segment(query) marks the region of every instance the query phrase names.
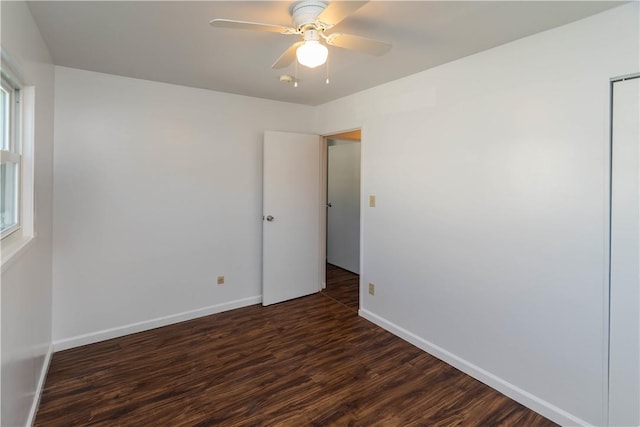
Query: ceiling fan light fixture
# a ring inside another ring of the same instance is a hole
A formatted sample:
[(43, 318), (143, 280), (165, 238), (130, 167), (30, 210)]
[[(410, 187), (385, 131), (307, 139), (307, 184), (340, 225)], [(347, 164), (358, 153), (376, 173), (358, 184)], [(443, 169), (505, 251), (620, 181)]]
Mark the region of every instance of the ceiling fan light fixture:
[(323, 64), (326, 62), (328, 55), (328, 48), (316, 40), (308, 40), (296, 49), (296, 55), (298, 62), (302, 65), (310, 68), (314, 68)]

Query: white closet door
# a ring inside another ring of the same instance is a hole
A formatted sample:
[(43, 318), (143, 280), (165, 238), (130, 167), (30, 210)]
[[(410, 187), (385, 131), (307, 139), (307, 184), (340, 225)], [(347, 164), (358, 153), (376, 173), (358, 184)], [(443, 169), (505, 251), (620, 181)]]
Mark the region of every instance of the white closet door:
[(352, 272), (359, 274), (360, 252), (360, 142), (355, 142), (338, 145), (329, 145), (328, 153), (327, 201), (332, 205), (327, 210), (327, 262)]
[(639, 147), (640, 135), (640, 111), (639, 107), (640, 91), (640, 78), (613, 83), (612, 148), (612, 182), (611, 239), (610, 360), (609, 426), (640, 426), (640, 237), (640, 151)]

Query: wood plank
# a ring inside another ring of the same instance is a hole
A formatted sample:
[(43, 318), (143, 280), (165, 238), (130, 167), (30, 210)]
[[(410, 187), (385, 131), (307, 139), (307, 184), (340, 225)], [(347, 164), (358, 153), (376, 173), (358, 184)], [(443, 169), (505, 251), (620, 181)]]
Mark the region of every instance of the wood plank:
[[(357, 309), (322, 293), (266, 307), (252, 306), (69, 350), (54, 354), (36, 420), (35, 426), (132, 426), (163, 425), (177, 426), (320, 425), (440, 426), (459, 425), (552, 426), (552, 422), (358, 316)], [(349, 278), (343, 272), (337, 271), (335, 277)]]
[(356, 311), (359, 309), (359, 275), (356, 274), (331, 264), (327, 264), (326, 269), (326, 287), (322, 292), (327, 296)]

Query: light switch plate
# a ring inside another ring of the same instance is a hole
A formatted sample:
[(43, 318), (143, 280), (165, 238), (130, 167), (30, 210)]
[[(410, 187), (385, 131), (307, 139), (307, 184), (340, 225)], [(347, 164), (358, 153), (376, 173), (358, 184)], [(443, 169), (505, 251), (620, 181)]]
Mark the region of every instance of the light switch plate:
[(370, 195), (369, 198), (369, 206), (371, 207), (375, 207), (376, 203), (376, 196), (374, 195)]

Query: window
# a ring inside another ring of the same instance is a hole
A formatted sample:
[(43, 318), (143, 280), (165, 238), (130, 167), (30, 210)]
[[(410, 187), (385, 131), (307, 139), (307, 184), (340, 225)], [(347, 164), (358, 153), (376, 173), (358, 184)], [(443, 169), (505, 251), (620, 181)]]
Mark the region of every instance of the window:
[(1, 137), (0, 148), (1, 152), (0, 173), (0, 229), (1, 237), (4, 238), (21, 228), (21, 174), (22, 160), (20, 138), (20, 89), (12, 83), (3, 75), (0, 94), (0, 133)]
[(13, 70), (18, 69), (5, 60), (5, 55), (2, 51), (2, 63), (0, 93), (0, 262), (3, 270), (36, 239), (35, 225), (34, 170), (35, 130), (35, 86), (31, 85)]

